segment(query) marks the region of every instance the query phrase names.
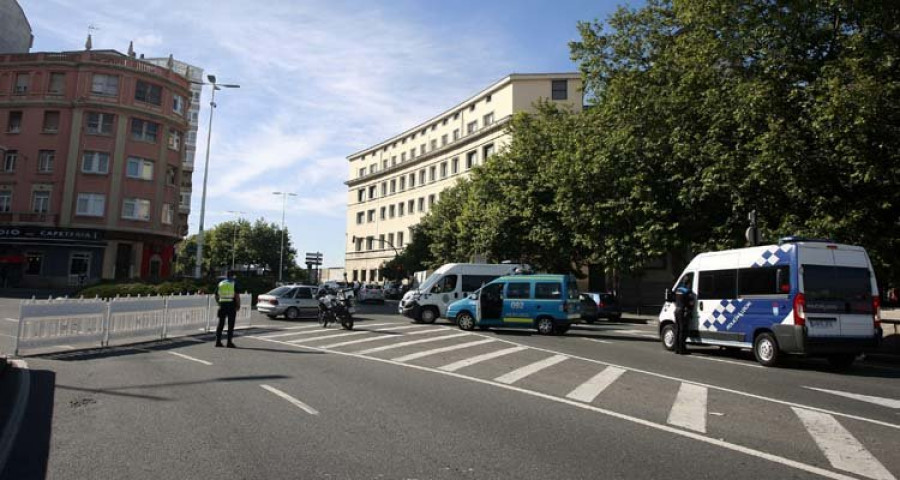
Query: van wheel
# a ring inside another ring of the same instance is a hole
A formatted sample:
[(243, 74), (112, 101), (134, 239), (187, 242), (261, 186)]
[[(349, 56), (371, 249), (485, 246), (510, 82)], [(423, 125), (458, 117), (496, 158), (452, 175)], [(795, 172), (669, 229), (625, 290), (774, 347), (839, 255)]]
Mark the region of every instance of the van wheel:
[(779, 360), (780, 353), (777, 341), (771, 332), (763, 332), (756, 337), (753, 347), (754, 354), (758, 362), (762, 365), (768, 367), (772, 367), (776, 366)]
[(666, 350), (670, 351), (674, 351), (676, 342), (677, 342), (675, 325), (671, 323), (667, 323), (662, 329), (661, 334), (661, 338), (663, 346)]
[(285, 318), (289, 320), (295, 320), (300, 317), (299, 316), (299, 311), (295, 307), (291, 307), (286, 310), (285, 314)]
[(555, 332), (555, 327), (552, 319), (548, 317), (545, 317), (538, 319), (536, 327), (539, 333), (543, 335), (551, 335)]
[(475, 319), (470, 313), (466, 312), (462, 312), (456, 316), (456, 322), (459, 328), (466, 331), (472, 331), (475, 327)]
[(432, 308), (424, 308), (420, 314), (420, 319), (422, 323), (429, 324), (433, 324), (436, 320), (437, 316), (437, 312)]
[(857, 356), (856, 354), (835, 354), (827, 357), (828, 362), (834, 369), (839, 370), (844, 370), (849, 368), (854, 362)]

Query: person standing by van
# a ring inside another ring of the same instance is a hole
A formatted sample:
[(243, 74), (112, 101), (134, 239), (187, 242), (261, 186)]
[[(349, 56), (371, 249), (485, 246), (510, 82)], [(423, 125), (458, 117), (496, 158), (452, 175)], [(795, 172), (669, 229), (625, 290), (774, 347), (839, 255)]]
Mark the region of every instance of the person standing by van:
[(696, 301), (696, 297), (688, 285), (682, 284), (675, 291), (675, 308), (676, 334), (675, 353), (682, 355), (688, 354), (686, 343), (690, 321)]
[(218, 324), (216, 332), (216, 347), (222, 347), (221, 339), (226, 317), (228, 321), (227, 342), (227, 348), (237, 348), (232, 340), (237, 311), (240, 307), (240, 299), (235, 282), (235, 271), (229, 270), (227, 274), (227, 278), (221, 281), (217, 286), (215, 294), (215, 298), (218, 304)]

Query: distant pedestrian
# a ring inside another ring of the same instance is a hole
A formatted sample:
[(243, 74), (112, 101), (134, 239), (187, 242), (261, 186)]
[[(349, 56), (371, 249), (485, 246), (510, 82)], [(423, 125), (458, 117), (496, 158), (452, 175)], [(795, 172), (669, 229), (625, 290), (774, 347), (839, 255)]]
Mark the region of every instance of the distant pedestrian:
[(687, 341), (689, 325), (693, 314), (696, 298), (689, 285), (683, 283), (675, 291), (675, 305), (676, 337), (675, 352), (682, 355), (688, 354), (686, 342)]
[(227, 278), (221, 281), (216, 288), (215, 297), (218, 304), (218, 324), (216, 332), (216, 347), (222, 347), (221, 338), (226, 318), (228, 320), (227, 343), (227, 348), (237, 348), (232, 340), (237, 311), (240, 307), (240, 298), (237, 292), (235, 280), (235, 271), (229, 270), (227, 274)]

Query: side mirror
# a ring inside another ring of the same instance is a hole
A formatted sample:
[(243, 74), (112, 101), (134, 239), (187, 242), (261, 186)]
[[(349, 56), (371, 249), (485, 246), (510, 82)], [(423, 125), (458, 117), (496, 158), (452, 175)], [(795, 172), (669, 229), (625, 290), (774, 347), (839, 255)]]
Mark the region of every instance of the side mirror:
[(665, 290), (665, 301), (668, 302), (674, 302), (675, 300), (675, 296), (673, 291), (670, 287)]

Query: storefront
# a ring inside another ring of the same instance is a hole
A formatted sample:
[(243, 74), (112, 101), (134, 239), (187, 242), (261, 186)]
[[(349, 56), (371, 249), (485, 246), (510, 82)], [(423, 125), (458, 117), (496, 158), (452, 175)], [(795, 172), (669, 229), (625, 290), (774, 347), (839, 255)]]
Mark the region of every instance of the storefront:
[(34, 288), (65, 288), (88, 284), (98, 281), (101, 276), (106, 243), (103, 230), (71, 229), (48, 227), (2, 226), (0, 230), (0, 284), (5, 288), (15, 287)]

